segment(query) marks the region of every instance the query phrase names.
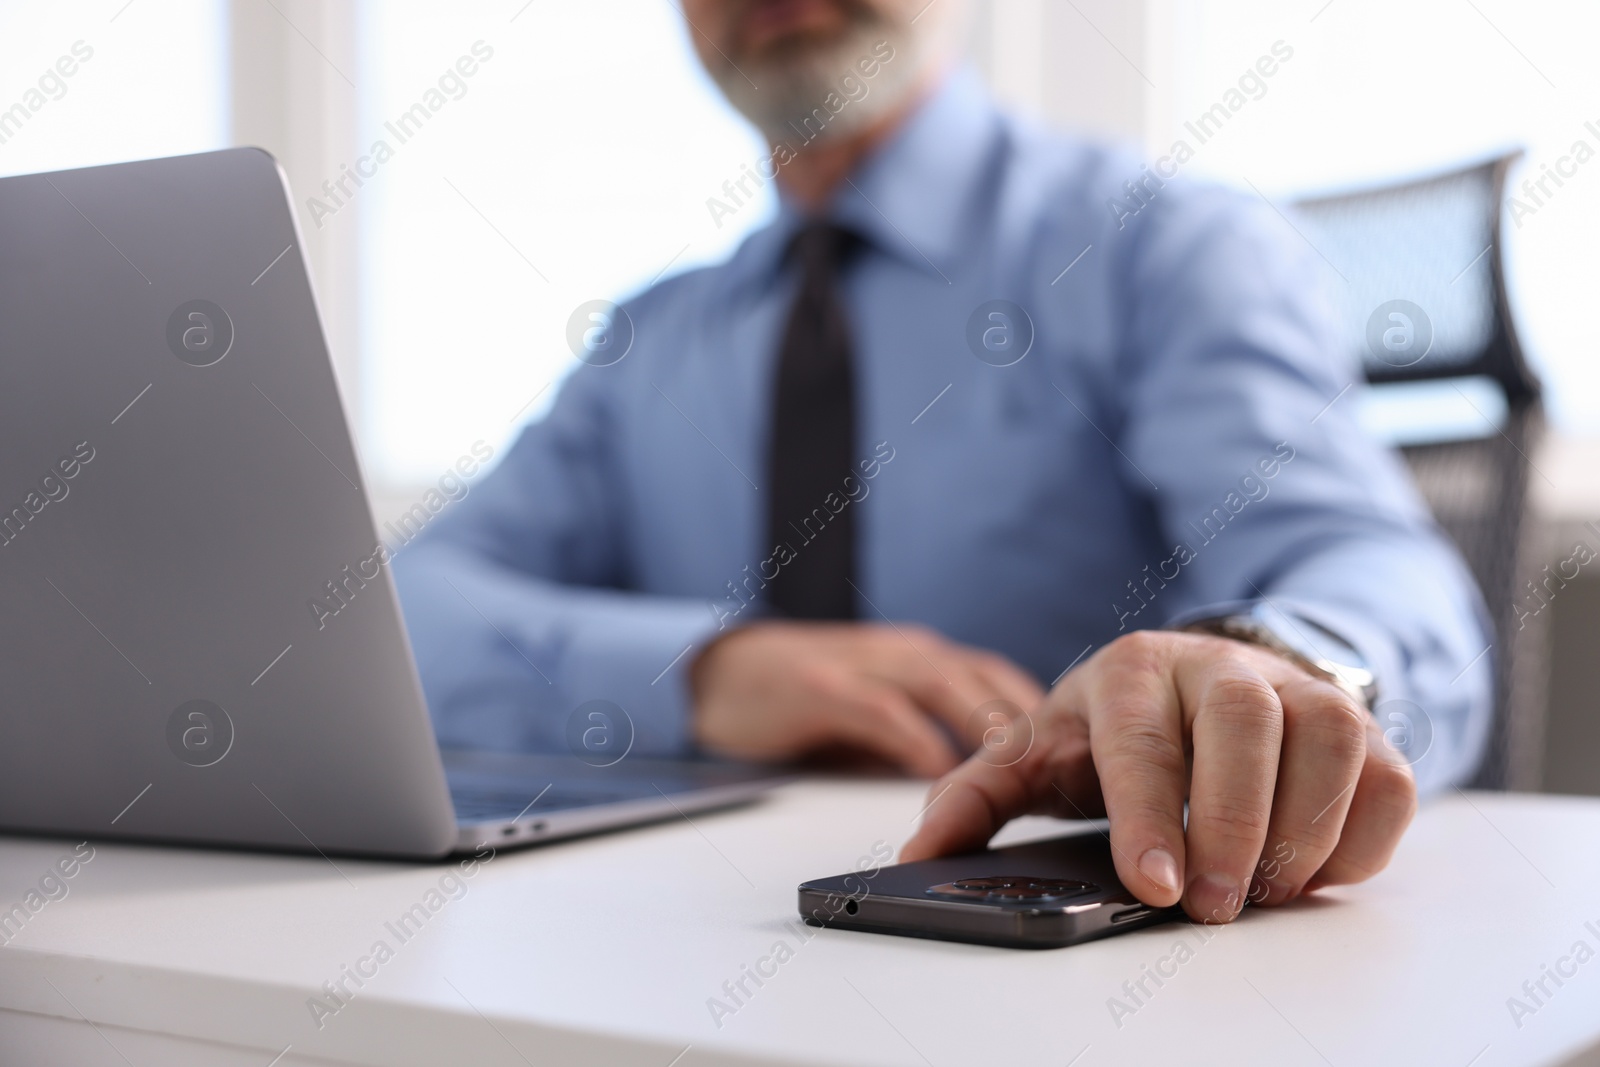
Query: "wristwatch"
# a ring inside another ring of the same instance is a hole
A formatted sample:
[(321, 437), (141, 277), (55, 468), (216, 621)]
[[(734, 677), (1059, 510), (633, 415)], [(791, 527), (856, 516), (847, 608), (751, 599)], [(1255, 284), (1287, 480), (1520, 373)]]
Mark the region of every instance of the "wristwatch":
[(1368, 709), (1374, 707), (1378, 694), (1377, 681), (1365, 658), (1347, 641), (1323, 627), (1302, 617), (1290, 616), (1259, 602), (1248, 611), (1192, 621), (1179, 627), (1181, 631), (1207, 633), (1265, 647), (1317, 677), (1336, 685)]

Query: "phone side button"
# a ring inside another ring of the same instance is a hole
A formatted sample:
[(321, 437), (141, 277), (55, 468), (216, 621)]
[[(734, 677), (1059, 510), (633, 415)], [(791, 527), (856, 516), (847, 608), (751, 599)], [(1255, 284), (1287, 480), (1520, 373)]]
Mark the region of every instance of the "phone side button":
[(1147, 905), (1140, 905), (1113, 913), (1110, 918), (1112, 925), (1134, 921), (1153, 915), (1157, 909)]

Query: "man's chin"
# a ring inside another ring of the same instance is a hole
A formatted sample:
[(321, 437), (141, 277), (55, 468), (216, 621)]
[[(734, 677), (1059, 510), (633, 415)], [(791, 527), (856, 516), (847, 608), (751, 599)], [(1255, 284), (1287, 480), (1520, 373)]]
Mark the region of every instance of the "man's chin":
[[(906, 77), (915, 63), (909, 41), (889, 27), (857, 24), (840, 34), (823, 37), (807, 35), (767, 51), (758, 61), (740, 62), (738, 71), (726, 70), (717, 79), (726, 97), (771, 140), (787, 140), (820, 109), (827, 109), (833, 117), (824, 127), (805, 136), (808, 141), (818, 137), (828, 141), (852, 133), (896, 105), (907, 88)], [(828, 107), (830, 98), (845, 95), (843, 85), (852, 78), (859, 82), (858, 64), (873, 53), (875, 45), (886, 40), (895, 42), (897, 69), (866, 84), (868, 93), (851, 97), (851, 104), (843, 110)]]

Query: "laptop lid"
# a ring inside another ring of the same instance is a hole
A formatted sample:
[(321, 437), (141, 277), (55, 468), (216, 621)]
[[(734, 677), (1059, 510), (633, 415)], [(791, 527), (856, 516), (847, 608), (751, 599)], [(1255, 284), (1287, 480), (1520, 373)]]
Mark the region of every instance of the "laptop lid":
[(438, 856), (456, 845), (457, 831), (438, 752), (332, 372), (282, 171), (265, 151), (236, 150), (0, 179), (0, 739), (0, 828), (97, 837), (132, 837), (400, 856)]

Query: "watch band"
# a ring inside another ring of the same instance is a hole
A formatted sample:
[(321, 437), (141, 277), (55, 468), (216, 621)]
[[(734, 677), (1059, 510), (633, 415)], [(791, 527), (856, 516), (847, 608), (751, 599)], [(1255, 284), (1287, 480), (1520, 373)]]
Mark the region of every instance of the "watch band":
[(1206, 633), (1264, 647), (1288, 660), (1314, 676), (1334, 684), (1370, 711), (1375, 704), (1379, 691), (1375, 676), (1351, 645), (1322, 627), (1314, 627), (1339, 646), (1338, 651), (1347, 654), (1347, 662), (1340, 662), (1328, 655), (1328, 650), (1319, 649), (1301, 633), (1292, 642), (1259, 613), (1229, 615), (1195, 621), (1180, 627), (1181, 631)]

